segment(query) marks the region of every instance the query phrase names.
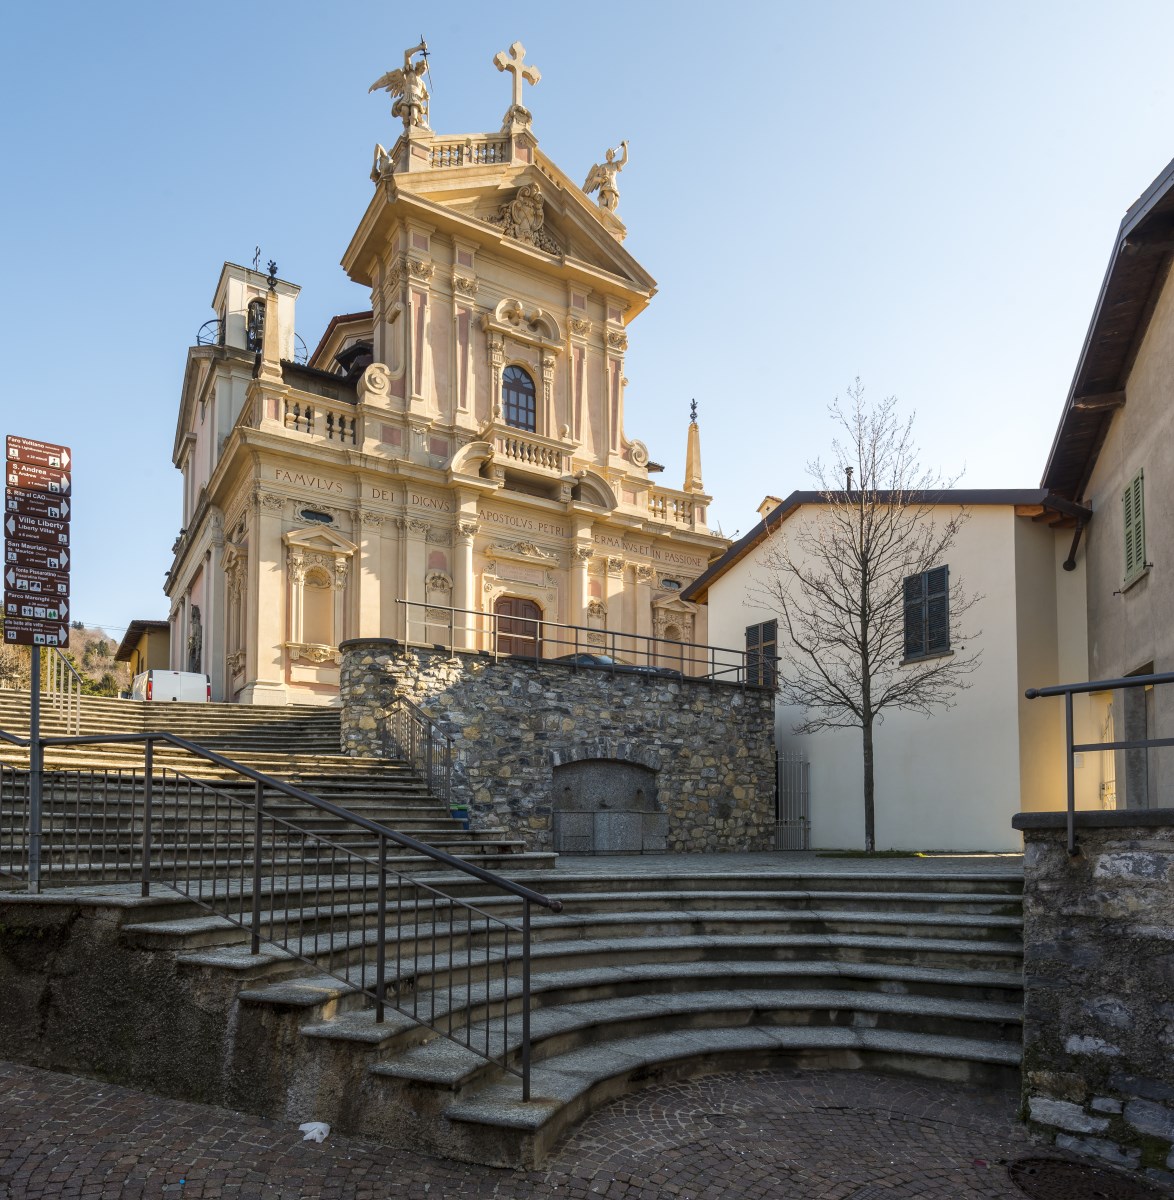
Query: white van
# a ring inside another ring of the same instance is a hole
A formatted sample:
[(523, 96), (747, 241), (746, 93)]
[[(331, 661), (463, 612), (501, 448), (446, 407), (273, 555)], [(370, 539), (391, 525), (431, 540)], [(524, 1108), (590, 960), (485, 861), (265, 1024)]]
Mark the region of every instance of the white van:
[(135, 676), (132, 685), (131, 699), (139, 701), (175, 701), (191, 703), (209, 703), (211, 699), (210, 677), (205, 674), (164, 670), (149, 670)]

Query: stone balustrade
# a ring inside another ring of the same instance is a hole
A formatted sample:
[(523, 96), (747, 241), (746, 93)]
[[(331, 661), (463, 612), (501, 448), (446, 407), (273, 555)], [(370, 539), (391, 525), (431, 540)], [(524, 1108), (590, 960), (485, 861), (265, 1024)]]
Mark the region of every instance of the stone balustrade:
[(659, 489), (653, 489), (649, 495), (648, 507), (651, 518), (656, 521), (669, 524), (685, 525), (690, 527), (694, 525), (695, 505), (692, 499)]
[(506, 163), (511, 160), (511, 143), (509, 138), (488, 138), (466, 139), (437, 139), (431, 145), (430, 166), (435, 169)]
[(504, 467), (515, 467), (560, 478), (571, 471), (571, 454), (557, 443), (510, 428), (494, 431), (495, 462)]
[(359, 444), (358, 432), (358, 417), (351, 406), (335, 406), (323, 401), (297, 400), (286, 398), (283, 402), (283, 424), (286, 429), (324, 440), (349, 445)]

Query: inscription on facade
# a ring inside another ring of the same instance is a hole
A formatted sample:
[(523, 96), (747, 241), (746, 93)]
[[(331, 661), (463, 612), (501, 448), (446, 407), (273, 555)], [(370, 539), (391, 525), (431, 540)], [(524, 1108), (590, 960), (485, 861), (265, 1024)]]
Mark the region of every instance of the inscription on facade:
[(447, 513), (453, 511), (453, 506), (451, 502), (442, 498), (414, 493), (409, 493), (409, 503), (414, 507)]
[(707, 564), (707, 559), (672, 550), (666, 550), (654, 547), (651, 552), (653, 558), (659, 562), (692, 568), (698, 570), (703, 570)]
[(278, 466), (274, 471), (273, 477), (275, 481), (298, 486), (317, 491), (340, 495), (344, 494), (345, 490), (341, 482), (316, 475), (310, 475), (300, 472), (291, 472)]
[(479, 519), (485, 522), (522, 531), (564, 537), (568, 536), (564, 524), (544, 520), (540, 518), (500, 512), (484, 508), (479, 510)]

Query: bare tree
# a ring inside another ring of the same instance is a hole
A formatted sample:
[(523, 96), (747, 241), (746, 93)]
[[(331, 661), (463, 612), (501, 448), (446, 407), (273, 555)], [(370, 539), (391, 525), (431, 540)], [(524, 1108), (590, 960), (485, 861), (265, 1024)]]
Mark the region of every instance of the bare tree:
[(861, 728), (863, 744), (865, 840), (866, 852), (875, 852), (874, 727), (889, 708), (929, 713), (949, 705), (978, 663), (981, 651), (961, 651), (978, 633), (963, 636), (961, 620), (980, 597), (964, 593), (960, 578), (950, 576), (946, 557), (968, 515), (965, 508), (939, 504), (954, 481), (919, 466), (911, 418), (901, 419), (893, 396), (870, 406), (857, 379), (843, 404), (837, 399), (828, 409), (839, 429), (830, 466), (816, 460), (807, 468), (820, 487), (812, 502), (769, 541), (760, 561), (759, 595), (781, 616), (779, 691), (781, 701), (805, 710), (796, 733), (846, 727)]

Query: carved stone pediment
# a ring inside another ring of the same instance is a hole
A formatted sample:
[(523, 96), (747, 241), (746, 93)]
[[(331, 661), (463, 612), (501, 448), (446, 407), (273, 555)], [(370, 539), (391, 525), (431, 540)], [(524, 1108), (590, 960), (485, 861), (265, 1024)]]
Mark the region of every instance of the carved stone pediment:
[(556, 256), (561, 256), (565, 251), (545, 228), (544, 200), (536, 184), (528, 183), (519, 188), (514, 198), (503, 203), (496, 215), (484, 219), (487, 223), (498, 227), (509, 237)]

